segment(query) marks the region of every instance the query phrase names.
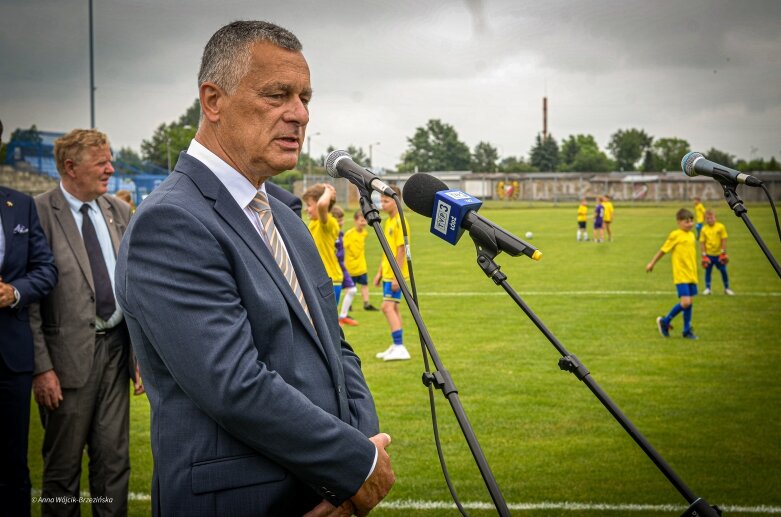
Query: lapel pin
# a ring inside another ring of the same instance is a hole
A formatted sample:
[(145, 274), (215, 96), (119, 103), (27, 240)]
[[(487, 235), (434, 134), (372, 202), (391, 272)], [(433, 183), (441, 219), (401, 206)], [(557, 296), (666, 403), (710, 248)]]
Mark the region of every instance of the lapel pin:
[(8, 200), (7, 202), (6, 200), (6, 204), (9, 208), (14, 206), (12, 201)]

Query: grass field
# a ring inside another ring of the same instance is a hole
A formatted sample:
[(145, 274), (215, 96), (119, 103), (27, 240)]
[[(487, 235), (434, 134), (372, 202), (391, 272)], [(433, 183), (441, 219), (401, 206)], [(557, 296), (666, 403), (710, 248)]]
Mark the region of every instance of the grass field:
[[(650, 275), (643, 269), (675, 225), (676, 204), (617, 207), (613, 243), (576, 243), (575, 205), (485, 206), (480, 213), (518, 235), (534, 231), (533, 243), (545, 254), (540, 262), (500, 255), (497, 260), (510, 283), (570, 352), (577, 355), (598, 383), (697, 495), (726, 509), (728, 515), (781, 512), (781, 346), (781, 282), (743, 224), (723, 203), (712, 203), (729, 231), (730, 277), (736, 297), (723, 296), (718, 271), (714, 271), (714, 296), (695, 298), (693, 322), (699, 341), (682, 340), (680, 315), (672, 338), (664, 339), (656, 332), (655, 317), (666, 314), (676, 300), (667, 256)], [(460, 398), (499, 485), (514, 515), (680, 515), (685, 501), (581, 381), (557, 368), (558, 353), (508, 296), (478, 269), (471, 240), (466, 235), (455, 248), (428, 233), (429, 220), (406, 211), (412, 226), (412, 251), (421, 311), (442, 360), (459, 390)], [(383, 430), (393, 437), (390, 453), (398, 480), (386, 501), (371, 514), (381, 516), (423, 516), (458, 515), (454, 507), (425, 509), (422, 502), (449, 503), (450, 496), (441, 473), (433, 441), (427, 391), (420, 381), (424, 363), (411, 317), (404, 308), (405, 341), (413, 356), (411, 361), (387, 364), (373, 358), (390, 343), (383, 314), (363, 312), (358, 303), (352, 314), (361, 324), (344, 332), (363, 360), (365, 375), (374, 394)], [(490, 498), (446, 399), (437, 391), (437, 411), (448, 468), (462, 502), (487, 503), (483, 509), (469, 509), (469, 515), (494, 515)], [(145, 397), (132, 400), (131, 430), (132, 492), (141, 496), (131, 502), (131, 515), (148, 515), (152, 465), (149, 443), (149, 408)], [(781, 252), (769, 205), (750, 205), (750, 217), (778, 259)], [(41, 488), (41, 427), (35, 410), (31, 423), (30, 466), (34, 488)], [(376, 271), (380, 247), (372, 234), (367, 241), (370, 274)], [(606, 504), (564, 508), (564, 503)], [(89, 487), (84, 474), (81, 489)], [(372, 300), (379, 305), (377, 289)]]

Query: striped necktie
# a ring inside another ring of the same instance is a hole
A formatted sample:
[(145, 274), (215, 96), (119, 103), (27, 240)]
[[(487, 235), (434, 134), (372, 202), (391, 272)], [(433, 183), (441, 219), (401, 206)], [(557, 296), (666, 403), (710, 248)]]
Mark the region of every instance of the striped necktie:
[(258, 214), (259, 220), (267, 238), (268, 246), (283, 275), (291, 287), (293, 292), (311, 321), (312, 321), (304, 296), (299, 284), (294, 268), (287, 252), (281, 241), (280, 235), (275, 226), (269, 202), (267, 196), (264, 192), (259, 190), (253, 200), (249, 202), (249, 207)]

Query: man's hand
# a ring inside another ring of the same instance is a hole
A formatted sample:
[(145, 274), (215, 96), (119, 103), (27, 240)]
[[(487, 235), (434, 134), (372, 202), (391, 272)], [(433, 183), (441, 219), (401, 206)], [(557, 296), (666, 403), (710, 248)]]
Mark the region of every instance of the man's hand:
[(139, 366), (136, 361), (135, 367), (134, 386), (134, 395), (139, 395), (144, 393), (145, 391), (142, 380), (141, 379)]
[(0, 308), (10, 307), (15, 301), (15, 297), (14, 288), (9, 284), (3, 282), (0, 276)]
[(315, 507), (315, 508), (305, 514), (303, 517), (348, 517), (352, 516), (355, 510), (351, 501), (347, 500), (338, 507), (336, 507), (327, 500), (324, 500)]
[(381, 433), (369, 438), (374, 444), (378, 451), (377, 462), (374, 470), (371, 475), (364, 483), (355, 495), (350, 499), (355, 507), (355, 514), (362, 517), (368, 514), (387, 494), (395, 482), (395, 476), (392, 470), (390, 458), (385, 449), (391, 442), (390, 436), (384, 433)]
[(58, 409), (59, 403), (63, 400), (62, 392), (59, 379), (53, 369), (34, 375), (32, 386), (35, 400), (40, 405), (50, 410)]

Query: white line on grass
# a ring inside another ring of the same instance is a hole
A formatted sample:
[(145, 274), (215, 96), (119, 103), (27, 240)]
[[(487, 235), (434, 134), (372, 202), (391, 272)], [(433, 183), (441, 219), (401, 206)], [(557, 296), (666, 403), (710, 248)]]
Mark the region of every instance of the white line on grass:
[[(611, 290), (569, 291), (562, 291), (553, 290), (549, 291), (534, 291), (520, 292), (519, 295), (548, 296), (583, 296), (606, 295), (625, 295), (634, 296), (638, 295), (651, 296), (670, 296), (672, 290), (658, 291), (633, 291)], [(486, 296), (506, 296), (505, 291), (487, 291), (483, 292), (422, 292), (418, 294), (421, 296), (443, 297)], [(781, 297), (781, 292), (741, 292), (737, 294), (741, 297)]]
[[(547, 501), (534, 503), (508, 503), (508, 509), (513, 510), (548, 510), (638, 512), (642, 511), (661, 512), (681, 512), (687, 508), (682, 505), (619, 504), (566, 502), (554, 502)], [(456, 509), (455, 504), (451, 501), (398, 500), (383, 502), (378, 506), (383, 508), (399, 510), (423, 510)], [(747, 506), (719, 505), (724, 512), (731, 512), (765, 514), (781, 514), (781, 507), (777, 507), (765, 505)], [(477, 510), (491, 510), (496, 508), (492, 503), (484, 502), (462, 502), (463, 508)], [(151, 501), (151, 496), (147, 493), (130, 492), (127, 497), (131, 501)], [(41, 496), (41, 489), (32, 489), (33, 496)], [(80, 496), (91, 497), (88, 492), (82, 491)]]

